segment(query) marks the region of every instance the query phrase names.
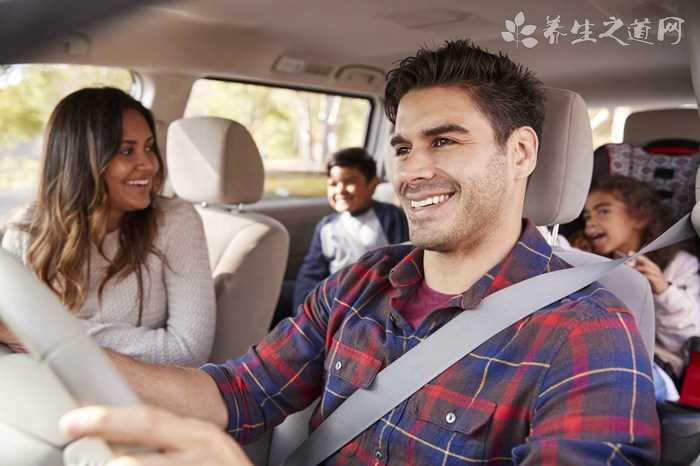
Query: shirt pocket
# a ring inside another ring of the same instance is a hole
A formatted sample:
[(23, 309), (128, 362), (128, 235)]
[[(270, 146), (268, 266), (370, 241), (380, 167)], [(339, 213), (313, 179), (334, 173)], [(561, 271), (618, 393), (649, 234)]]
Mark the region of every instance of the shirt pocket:
[(486, 438), (490, 430), (492, 420), (497, 404), (488, 400), (461, 395), (455, 396), (437, 385), (428, 384), (410, 398), (407, 407), (407, 411), (415, 420), (414, 431), (421, 432), (420, 437), (430, 444), (459, 457), (477, 460), (484, 459)]
[(339, 340), (334, 339), (331, 348), (325, 361), (326, 383), (323, 399), (331, 404), (324, 403), (325, 411), (329, 408), (333, 409), (359, 388), (366, 389), (371, 385), (382, 366), (382, 362), (371, 354), (343, 343)]

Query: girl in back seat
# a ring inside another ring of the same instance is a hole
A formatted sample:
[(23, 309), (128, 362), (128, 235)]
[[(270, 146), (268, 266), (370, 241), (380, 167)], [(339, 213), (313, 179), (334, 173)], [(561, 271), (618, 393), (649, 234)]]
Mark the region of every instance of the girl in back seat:
[[(193, 366), (205, 363), (211, 350), (215, 323), (215, 298), (203, 228), (198, 215), (191, 204), (159, 196), (165, 176), (164, 166), (156, 141), (154, 120), (150, 111), (123, 91), (112, 88), (90, 88), (77, 91), (64, 98), (54, 110), (47, 127), (38, 194), (35, 202), (20, 211), (2, 238), (2, 247), (19, 257), (61, 300), (68, 309), (81, 319), (87, 332), (102, 346), (138, 359), (154, 363)], [(18, 351), (23, 347), (7, 328), (0, 323), (0, 341)]]
[[(686, 343), (689, 338), (700, 334), (700, 281), (698, 258), (677, 246), (672, 246), (645, 256), (640, 256), (631, 265), (648, 279), (654, 296), (656, 333), (655, 358), (678, 382), (688, 361)], [(584, 208), (585, 236), (593, 252), (610, 257), (619, 257), (629, 255), (662, 233), (670, 223), (669, 212), (661, 204), (660, 198), (650, 186), (636, 179), (620, 176), (611, 176), (595, 186), (589, 194)]]

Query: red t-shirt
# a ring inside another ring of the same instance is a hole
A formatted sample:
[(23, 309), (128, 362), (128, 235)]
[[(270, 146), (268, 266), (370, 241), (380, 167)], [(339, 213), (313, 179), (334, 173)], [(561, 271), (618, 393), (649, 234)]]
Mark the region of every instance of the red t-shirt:
[(426, 283), (424, 279), (412, 296), (399, 311), (401, 315), (406, 321), (410, 325), (415, 329), (419, 327), (428, 315), (437, 309), (446, 307), (453, 295), (444, 294), (431, 289)]

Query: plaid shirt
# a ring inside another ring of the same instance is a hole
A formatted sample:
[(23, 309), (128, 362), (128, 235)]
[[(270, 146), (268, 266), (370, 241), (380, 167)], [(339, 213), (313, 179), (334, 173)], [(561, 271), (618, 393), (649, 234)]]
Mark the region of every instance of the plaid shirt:
[[(328, 459), (325, 465), (386, 464), (461, 465), (468, 464), (655, 464), (659, 449), (659, 431), (649, 359), (631, 314), (616, 297), (596, 283), (538, 311), (497, 334), (407, 399)], [(470, 312), (486, 295), (535, 275), (569, 266), (557, 257), (530, 222), (509, 255), (463, 294), (454, 297), (446, 308), (433, 311), (415, 331), (397, 312), (422, 281), (422, 250), (403, 245), (376, 250), (322, 282), (306, 299), (302, 313), (279, 324), (261, 343), (237, 360), (202, 367), (216, 382), (229, 410), (229, 432), (242, 443), (249, 443), (290, 414), (309, 405), (317, 396), (322, 398), (310, 421), (314, 429), (357, 389), (369, 387), (378, 372), (460, 312)]]

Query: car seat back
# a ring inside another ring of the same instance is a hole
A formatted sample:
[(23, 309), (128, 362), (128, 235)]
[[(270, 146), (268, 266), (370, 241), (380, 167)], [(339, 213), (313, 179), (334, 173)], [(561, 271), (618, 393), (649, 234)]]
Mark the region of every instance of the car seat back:
[(168, 165), (173, 189), (181, 197), (197, 204), (196, 208), (202, 218), (216, 290), (217, 302), (217, 319), (215, 340), (210, 360), (216, 363), (239, 356), (267, 334), (280, 291), (289, 249), (289, 236), (284, 226), (276, 220), (264, 215), (245, 211), (242, 204), (260, 201), (263, 189), (264, 175), (261, 156), (250, 134), (239, 122), (213, 117), (196, 117), (177, 120), (170, 125), (168, 132)]

